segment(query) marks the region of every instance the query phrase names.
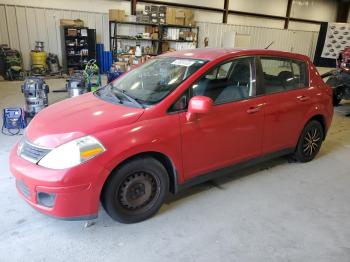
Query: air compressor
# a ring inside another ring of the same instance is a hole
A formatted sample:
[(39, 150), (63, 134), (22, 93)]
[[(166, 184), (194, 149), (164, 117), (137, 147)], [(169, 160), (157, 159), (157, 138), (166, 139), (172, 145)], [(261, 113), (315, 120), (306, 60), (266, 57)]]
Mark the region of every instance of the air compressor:
[(44, 50), (44, 43), (40, 41), (36, 41), (36, 45), (34, 50), (31, 51), (31, 53), (32, 69), (31, 67), (32, 74), (37, 75), (45, 75), (47, 70), (47, 63), (46, 65), (47, 54)]
[(82, 94), (87, 92), (85, 85), (85, 78), (82, 72), (76, 72), (70, 76), (67, 80), (66, 87), (68, 94), (69, 97), (73, 97), (78, 96)]
[(46, 58), (46, 62), (47, 64), (51, 75), (58, 74), (60, 73), (60, 69), (61, 69), (58, 58), (58, 56), (52, 53), (49, 53), (48, 57)]
[(27, 77), (21, 87), (21, 90), (24, 95), (25, 101), (25, 107), (26, 115), (29, 117), (33, 117), (40, 111), (44, 108), (48, 106), (48, 99), (49, 87), (46, 83), (43, 78), (39, 77)]

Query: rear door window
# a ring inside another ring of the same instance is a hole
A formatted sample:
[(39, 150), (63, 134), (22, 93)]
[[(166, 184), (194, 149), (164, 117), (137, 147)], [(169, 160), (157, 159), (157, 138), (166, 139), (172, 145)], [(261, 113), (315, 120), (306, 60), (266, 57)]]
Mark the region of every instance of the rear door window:
[(309, 86), (308, 79), (308, 74), (307, 65), (306, 63), (302, 61), (292, 60), (292, 68), (294, 76), (294, 81), (296, 82), (297, 86), (297, 88), (303, 88)]
[(307, 65), (305, 62), (286, 58), (266, 57), (260, 57), (262, 73), (262, 83), (264, 92), (263, 93), (267, 94), (285, 91), (301, 88), (308, 87), (308, 78)]

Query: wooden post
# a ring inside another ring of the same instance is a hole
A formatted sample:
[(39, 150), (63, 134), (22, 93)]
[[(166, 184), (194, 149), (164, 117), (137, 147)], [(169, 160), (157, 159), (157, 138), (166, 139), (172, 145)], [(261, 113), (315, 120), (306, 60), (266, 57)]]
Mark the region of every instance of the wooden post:
[(288, 29), (289, 24), (290, 16), (292, 5), (293, 0), (288, 0), (286, 12), (286, 16), (284, 25), (284, 29)]
[(336, 22), (338, 22), (347, 23), (347, 19), (349, 14), (350, 2), (346, 1), (338, 1), (337, 9)]
[(136, 15), (136, 8), (137, 0), (133, 0), (129, 1), (131, 2), (131, 15)]
[(223, 19), (223, 23), (227, 24), (228, 15), (229, 5), (229, 0), (224, 0), (224, 6)]

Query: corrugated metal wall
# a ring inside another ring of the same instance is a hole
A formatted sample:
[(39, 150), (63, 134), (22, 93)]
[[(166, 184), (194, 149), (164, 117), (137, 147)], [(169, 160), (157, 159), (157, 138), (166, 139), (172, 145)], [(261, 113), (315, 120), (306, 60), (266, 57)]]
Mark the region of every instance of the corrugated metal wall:
[[(109, 51), (109, 35), (108, 14), (90, 12), (30, 7), (0, 4), (0, 44), (8, 44), (12, 47), (21, 51), (25, 68), (30, 70), (30, 51), (35, 47), (35, 41), (45, 41), (45, 51), (57, 54), (61, 59), (62, 55), (60, 23), (60, 19), (82, 19), (87, 27), (96, 29), (97, 42), (101, 42), (105, 44), (105, 49)], [(199, 47), (203, 46), (204, 37), (209, 36), (209, 46), (222, 47), (223, 35), (227, 32), (234, 32), (241, 35), (250, 36), (250, 40), (248, 48), (265, 48), (272, 40), (275, 43), (269, 48), (277, 50), (290, 51), (304, 54), (313, 58), (317, 40), (318, 32), (284, 30), (271, 28), (237, 25), (228, 25), (217, 23), (209, 23), (199, 22), (200, 31), (199, 36)]]
[(21, 51), (23, 58), (25, 69), (30, 70), (30, 51), (35, 47), (35, 41), (45, 41), (45, 51), (57, 54), (59, 57), (61, 63), (62, 51), (61, 42), (60, 19), (80, 19), (84, 21), (85, 25), (96, 30), (97, 42), (101, 42), (105, 44), (105, 49), (109, 51), (109, 36), (108, 13), (99, 13), (74, 11), (58, 9), (52, 9), (29, 7), (9, 5), (0, 5), (0, 44), (7, 44), (11, 47)]
[(250, 36), (250, 44), (245, 48), (266, 48), (273, 40), (274, 42), (269, 49), (279, 50), (300, 53), (308, 56), (313, 59), (319, 32), (305, 31), (284, 30), (280, 29), (259, 27), (238, 25), (229, 25), (214, 23), (206, 23), (200, 22), (196, 24), (200, 27), (199, 42), (199, 46), (203, 48), (204, 38), (209, 37), (209, 47), (221, 47), (225, 33), (230, 32), (234, 32), (238, 35), (246, 35)]

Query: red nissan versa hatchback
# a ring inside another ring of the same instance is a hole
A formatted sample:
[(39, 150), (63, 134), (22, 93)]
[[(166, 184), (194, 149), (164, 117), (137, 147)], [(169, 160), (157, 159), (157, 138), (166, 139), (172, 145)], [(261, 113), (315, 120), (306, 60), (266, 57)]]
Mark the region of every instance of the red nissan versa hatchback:
[(162, 55), (131, 71), (112, 83), (94, 92), (60, 102), (46, 108), (35, 117), (26, 130), (25, 135), (14, 147), (10, 156), (10, 168), (16, 179), (16, 186), (21, 196), (32, 206), (43, 213), (59, 218), (72, 220), (97, 218), (100, 200), (109, 215), (114, 219), (126, 223), (139, 222), (152, 216), (159, 210), (168, 191), (174, 193), (191, 185), (211, 179), (221, 174), (227, 174), (250, 164), (290, 153), (297, 161), (304, 162), (312, 160), (318, 152), (332, 120), (333, 110), (331, 88), (324, 83), (309, 58), (303, 55), (266, 50), (197, 49), (170, 53)]

